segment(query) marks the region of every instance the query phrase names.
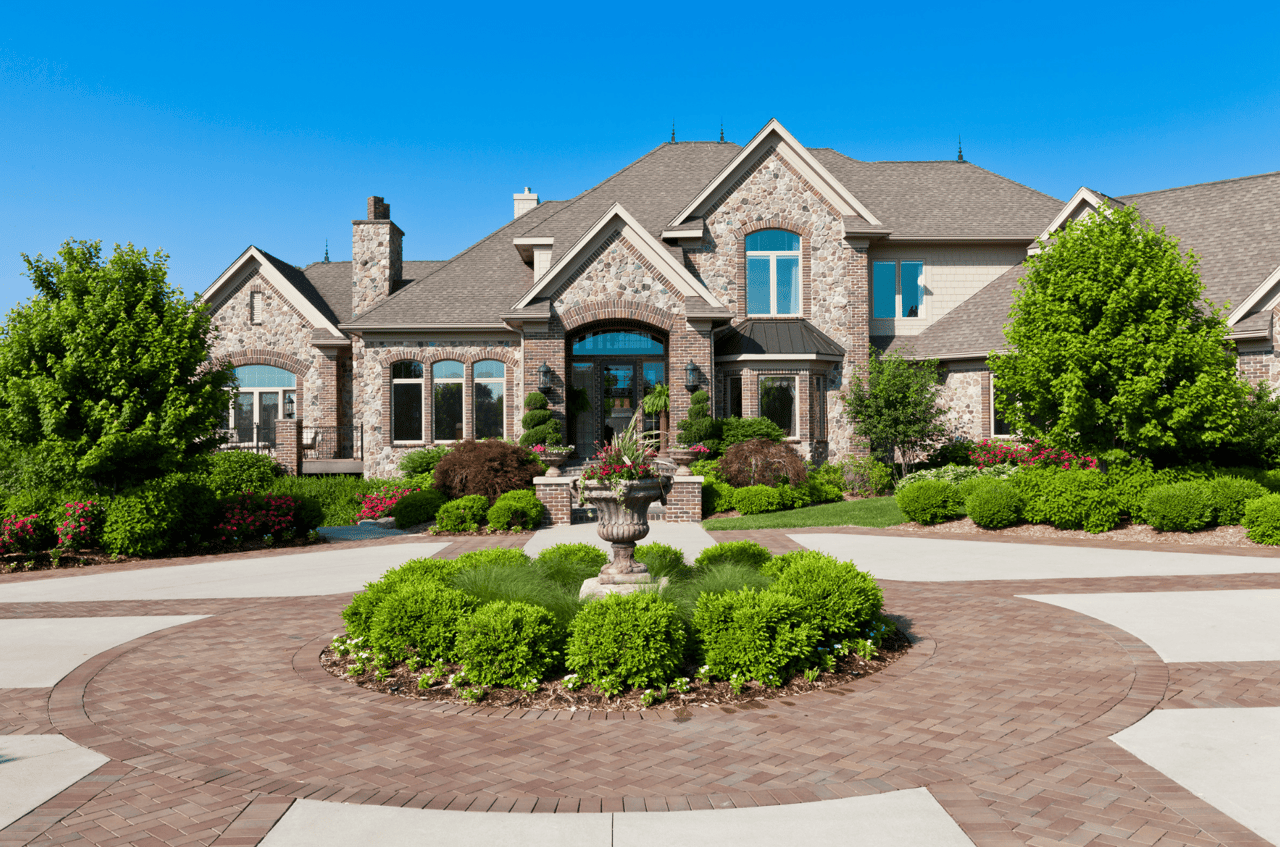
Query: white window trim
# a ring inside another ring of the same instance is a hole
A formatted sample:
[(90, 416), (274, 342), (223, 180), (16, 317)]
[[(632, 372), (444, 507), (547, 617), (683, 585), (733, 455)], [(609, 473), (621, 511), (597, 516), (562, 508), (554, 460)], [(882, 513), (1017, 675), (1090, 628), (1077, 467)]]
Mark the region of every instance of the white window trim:
[[(932, 290), (927, 281), (929, 276), (929, 264), (924, 258), (879, 258), (871, 260), (869, 287), (869, 309), (870, 321), (889, 322), (895, 327), (900, 326), (906, 327), (917, 326), (922, 328), (929, 323), (930, 302), (932, 298)], [(875, 317), (874, 265), (881, 263), (894, 263), (894, 277), (895, 291), (893, 317)], [(901, 265), (905, 262), (921, 264), (919, 283), (921, 290), (921, 300), (918, 314), (915, 318), (899, 316), (902, 310), (902, 290)]]
[[(430, 389), (432, 393), (431, 410), (431, 418), (428, 422), (424, 415), (424, 428), (428, 427), (431, 435), (431, 444), (453, 444), (466, 440), (469, 429), (470, 418), (469, 411), (470, 404), (466, 395), (467, 375), (470, 365), (459, 359), (443, 359), (432, 363), (430, 372)], [(434, 393), (437, 384), (460, 384), (462, 397), (461, 421), (463, 428), (463, 434), (461, 439), (435, 439), (434, 417), (436, 413), (435, 398)], [(439, 364), (446, 361), (455, 362), (463, 365), (463, 376), (459, 378), (443, 378), (437, 379), (434, 375), (434, 365)], [(427, 380), (428, 371), (424, 371), (424, 384)], [(424, 403), (426, 389), (424, 385)]]
[(476, 362), (469, 366), (472, 370), (472, 392), (471, 396), (472, 416), (473, 421), (475, 416), (475, 394), (476, 386), (481, 384), (498, 385), (498, 394), (502, 399), (502, 432), (500, 437), (505, 439), (509, 437), (507, 424), (509, 399), (506, 392), (506, 379), (507, 369), (511, 367), (509, 364), (499, 359), (486, 359), (480, 361), (494, 361), (503, 365), (504, 375), (500, 378), (475, 378), (474, 373), (474, 365), (481, 362)]
[[(802, 317), (804, 308), (803, 255), (804, 238), (796, 233), (791, 233), (801, 239), (801, 249), (793, 251), (744, 251), (749, 268), (749, 259), (769, 257), (770, 263), (770, 313), (750, 312), (748, 305), (750, 299), (745, 289), (749, 281), (746, 267), (744, 267), (744, 311), (748, 317), (784, 317), (789, 318)], [(782, 314), (778, 313), (777, 298), (778, 293), (776, 262), (778, 257), (796, 258), (797, 262), (797, 292), (798, 308), (796, 312)]]

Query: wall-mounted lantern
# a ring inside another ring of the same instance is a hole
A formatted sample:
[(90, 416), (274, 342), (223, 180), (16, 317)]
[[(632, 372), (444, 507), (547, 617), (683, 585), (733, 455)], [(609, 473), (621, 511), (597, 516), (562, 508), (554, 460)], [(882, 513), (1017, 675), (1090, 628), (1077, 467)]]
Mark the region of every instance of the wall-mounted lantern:
[(699, 385), (699, 381), (700, 371), (697, 365), (691, 360), (685, 367), (686, 379), (686, 385), (691, 391), (696, 390)]
[(539, 381), (539, 389), (544, 392), (552, 388), (552, 370), (545, 361), (538, 369)]
[(295, 417), (296, 409), (295, 396), (291, 393), (285, 393), (284, 414), (285, 419), (292, 419)]

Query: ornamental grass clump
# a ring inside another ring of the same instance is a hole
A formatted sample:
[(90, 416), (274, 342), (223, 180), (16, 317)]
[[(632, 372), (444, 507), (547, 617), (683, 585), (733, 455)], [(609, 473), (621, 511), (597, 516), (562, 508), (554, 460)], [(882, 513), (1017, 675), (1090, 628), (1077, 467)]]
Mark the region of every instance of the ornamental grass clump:
[(963, 502), (956, 486), (949, 482), (936, 479), (924, 479), (909, 484), (896, 492), (895, 501), (905, 516), (910, 520), (923, 525), (937, 524), (958, 517), (963, 509)]
[[(582, 543), (562, 543), (545, 549), (532, 561), (532, 566), (547, 578), (566, 589), (577, 591), (585, 580), (596, 577), (609, 560), (606, 553), (593, 545)], [(638, 558), (640, 548), (636, 552)]]
[(604, 692), (621, 692), (626, 686), (645, 688), (667, 684), (675, 677), (684, 653), (686, 631), (676, 606), (653, 592), (641, 591), (625, 595), (613, 594), (587, 604), (570, 625), (565, 661), (567, 668)]
[(523, 603), (546, 609), (563, 627), (567, 627), (584, 603), (579, 598), (580, 586), (567, 587), (556, 583), (541, 573), (526, 559), (522, 564), (509, 564), (494, 563), (468, 568), (457, 573), (450, 581), (450, 585), (483, 603), (502, 601)]
[(1246, 504), (1242, 524), (1246, 528), (1248, 537), (1256, 543), (1268, 545), (1280, 545), (1280, 494), (1273, 493), (1251, 500)]
[(558, 663), (563, 645), (563, 631), (551, 613), (544, 608), (520, 602), (498, 601), (485, 604), (464, 620), (459, 628), (456, 641), (456, 659), (465, 666), (469, 679), (481, 685), (519, 686), (542, 679)]
[(1015, 525), (1022, 520), (1022, 498), (1011, 484), (991, 480), (989, 483), (973, 488), (965, 500), (966, 512), (977, 526), (987, 529), (1000, 529)]
[(1156, 487), (1150, 490), (1144, 500), (1142, 509), (1145, 521), (1159, 532), (1195, 532), (1212, 524), (1214, 516), (1214, 505), (1208, 486), (1200, 482), (1187, 481)]

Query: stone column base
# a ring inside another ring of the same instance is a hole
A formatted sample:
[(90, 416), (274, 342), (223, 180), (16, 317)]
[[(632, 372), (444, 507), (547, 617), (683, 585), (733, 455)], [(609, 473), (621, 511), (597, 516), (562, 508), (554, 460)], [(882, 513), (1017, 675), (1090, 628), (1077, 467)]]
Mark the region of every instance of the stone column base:
[(546, 508), (547, 514), (544, 519), (542, 527), (570, 526), (572, 502), (571, 486), (578, 478), (565, 476), (553, 477), (534, 477), (535, 494)]
[(689, 475), (691, 476), (673, 477), (671, 490), (667, 497), (665, 520), (669, 523), (681, 523), (700, 522), (702, 518), (702, 484), (705, 477)]
[(600, 598), (610, 594), (629, 594), (637, 591), (658, 590), (667, 586), (670, 580), (664, 577), (656, 581), (652, 580), (640, 583), (633, 582), (625, 583), (601, 584), (598, 578), (591, 578), (583, 582), (580, 592), (580, 599)]

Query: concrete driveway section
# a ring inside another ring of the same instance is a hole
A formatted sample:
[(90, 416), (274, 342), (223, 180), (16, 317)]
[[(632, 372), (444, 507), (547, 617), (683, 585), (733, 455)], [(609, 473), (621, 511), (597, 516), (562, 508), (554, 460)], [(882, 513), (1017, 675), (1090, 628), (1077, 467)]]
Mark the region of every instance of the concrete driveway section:
[(447, 543), (400, 544), (329, 551), (309, 551), (286, 555), (252, 558), (21, 583), (0, 586), (0, 603), (153, 600), (310, 596), (355, 592), (392, 568), (412, 559), (429, 557), (448, 547)]
[(1102, 578), (1116, 577), (1254, 573), (1280, 573), (1280, 557), (1264, 558), (1188, 553), (1119, 550), (943, 539), (928, 537), (912, 538), (814, 533), (788, 534), (798, 544), (851, 562), (879, 579), (934, 582), (1023, 579)]
[[(719, 543), (697, 523), (668, 523), (664, 521), (650, 521), (650, 531), (647, 537), (637, 544), (661, 543), (680, 549), (684, 554), (687, 562), (691, 565), (702, 550)], [(556, 527), (536, 532), (524, 548), (525, 552), (535, 557), (544, 549), (562, 543), (584, 543), (593, 545), (607, 553), (611, 552), (611, 545), (598, 536), (596, 523), (585, 523), (569, 526)]]
[(1269, 842), (1280, 845), (1280, 707), (1253, 708), (1175, 709), (1156, 710), (1132, 726), (1112, 736), (1112, 740)]
[(842, 847), (859, 842), (858, 833), (891, 833), (894, 847), (974, 847), (967, 836), (925, 788), (823, 802), (740, 809), (654, 813), (582, 814), (486, 814), (333, 803), (298, 799), (264, 839), (260, 847), (341, 847), (353, 844), (403, 843), (457, 847), (490, 847), (495, 844), (518, 844), (522, 847), (651, 847), (655, 844), (694, 844), (718, 847), (774, 847), (779, 844), (803, 843), (807, 847)]
[(108, 761), (108, 757), (80, 746), (61, 735), (7, 735), (0, 738), (0, 828), (6, 827), (43, 803), (49, 800)]
[(135, 616), (119, 617), (0, 619), (0, 642), (11, 648), (0, 652), (0, 688), (45, 688), (54, 686), (69, 672), (96, 654), (147, 634), (200, 619), (206, 616)]
[(1109, 623), (1134, 635), (1153, 648), (1165, 662), (1236, 662), (1280, 660), (1280, 589), (1052, 595), (1022, 595), (1027, 598), (1074, 610)]

